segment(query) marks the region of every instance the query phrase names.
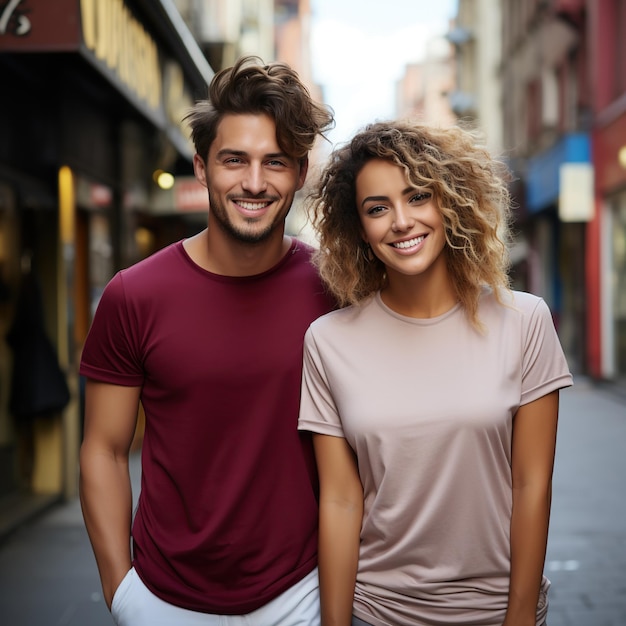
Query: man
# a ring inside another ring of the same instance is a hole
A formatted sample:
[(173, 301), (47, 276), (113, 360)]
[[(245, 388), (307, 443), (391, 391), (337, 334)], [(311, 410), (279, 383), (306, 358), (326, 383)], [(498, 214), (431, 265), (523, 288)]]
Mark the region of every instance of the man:
[[(313, 100), (295, 72), (282, 63), (264, 66), (250, 56), (213, 77), (208, 100), (198, 103), (188, 117), (196, 150), (193, 171), (209, 193), (208, 227), (195, 236), (172, 245), (114, 276), (102, 297), (83, 351), (80, 372), (87, 378), (85, 434), (80, 456), (82, 509), (101, 577), (105, 600), (118, 626), (199, 626), (244, 623), (265, 626), (320, 623), (316, 565), (317, 527), (316, 475), (310, 440), (297, 432), (303, 336), (310, 322), (334, 307), (310, 262), (311, 248), (285, 235), (285, 218), (306, 177), (309, 151), (333, 121), (331, 114)], [(140, 401), (147, 416), (142, 455), (142, 487), (131, 536), (131, 491), (127, 461)]]

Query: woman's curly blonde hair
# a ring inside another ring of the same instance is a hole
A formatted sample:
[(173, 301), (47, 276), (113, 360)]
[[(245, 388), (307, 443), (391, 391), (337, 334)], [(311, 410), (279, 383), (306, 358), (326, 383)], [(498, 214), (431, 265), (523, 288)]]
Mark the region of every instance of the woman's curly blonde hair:
[(409, 183), (420, 188), (428, 188), (433, 194), (442, 216), (447, 243), (446, 258), (456, 294), (471, 322), (476, 328), (482, 328), (477, 314), (480, 295), (485, 285), (491, 287), (498, 298), (501, 288), (509, 289), (508, 249), (510, 210), (510, 198), (506, 182), (508, 171), (503, 163), (493, 158), (479, 141), (477, 132), (459, 127), (439, 128), (408, 120), (369, 124), (349, 142), (333, 151), (318, 183), (309, 194), (309, 208), (312, 220), (319, 236), (320, 248), (313, 259), (323, 279), (342, 307), (358, 303), (386, 285), (387, 278), (384, 265), (376, 258), (368, 260), (356, 203), (356, 177), (364, 165), (372, 159), (385, 159), (403, 168)]

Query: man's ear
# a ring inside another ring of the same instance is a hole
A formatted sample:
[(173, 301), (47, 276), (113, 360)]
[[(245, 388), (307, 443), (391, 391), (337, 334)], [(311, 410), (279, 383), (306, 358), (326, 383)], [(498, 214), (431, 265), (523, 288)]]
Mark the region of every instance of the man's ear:
[(297, 186), (296, 190), (301, 190), (305, 182), (308, 171), (309, 161), (308, 157), (305, 157), (299, 161), (300, 167)]
[(196, 178), (203, 186), (207, 187), (206, 174), (206, 165), (204, 160), (198, 153), (194, 153), (193, 162), (194, 173)]

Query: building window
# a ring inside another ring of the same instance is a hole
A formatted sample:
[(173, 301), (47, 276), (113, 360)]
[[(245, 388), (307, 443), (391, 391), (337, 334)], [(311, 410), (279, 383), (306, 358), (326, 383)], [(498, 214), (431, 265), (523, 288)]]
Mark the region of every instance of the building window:
[(547, 127), (552, 128), (557, 125), (559, 116), (559, 88), (557, 74), (550, 68), (545, 68), (542, 74), (541, 95), (541, 105), (542, 109), (541, 122), (541, 128)]
[(541, 131), (542, 110), (541, 93), (541, 84), (540, 80), (536, 79), (527, 84), (527, 133), (528, 139), (532, 141), (538, 137)]

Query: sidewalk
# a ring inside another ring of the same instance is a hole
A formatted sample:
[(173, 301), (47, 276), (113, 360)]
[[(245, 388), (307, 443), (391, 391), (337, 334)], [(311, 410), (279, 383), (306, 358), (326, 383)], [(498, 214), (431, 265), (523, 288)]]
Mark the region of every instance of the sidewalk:
[[(79, 500), (75, 500), (55, 507), (13, 533), (0, 544), (0, 626), (114, 626), (103, 599), (97, 569), (87, 534), (84, 527)], [(140, 490), (140, 452), (134, 452), (131, 457), (130, 469), (133, 492), (133, 499), (135, 503)]]
[[(574, 387), (561, 393), (561, 413), (554, 480), (553, 509), (545, 574), (552, 580), (548, 626), (626, 626), (626, 398), (577, 377)], [(0, 545), (0, 624), (8, 626), (113, 626), (112, 621), (103, 601), (96, 566), (82, 521), (78, 500), (53, 509), (16, 531)], [(139, 455), (134, 453), (131, 465), (134, 497), (139, 493)]]
[(552, 581), (548, 626), (626, 626), (626, 398), (623, 391), (605, 386), (594, 387), (591, 382), (576, 378), (574, 387), (562, 392), (559, 431), (553, 485), (553, 502), (545, 575)]

